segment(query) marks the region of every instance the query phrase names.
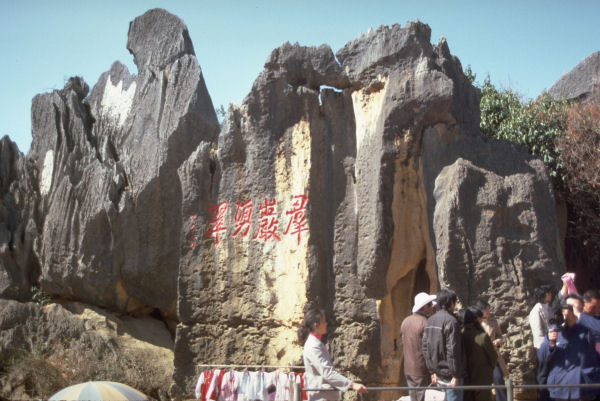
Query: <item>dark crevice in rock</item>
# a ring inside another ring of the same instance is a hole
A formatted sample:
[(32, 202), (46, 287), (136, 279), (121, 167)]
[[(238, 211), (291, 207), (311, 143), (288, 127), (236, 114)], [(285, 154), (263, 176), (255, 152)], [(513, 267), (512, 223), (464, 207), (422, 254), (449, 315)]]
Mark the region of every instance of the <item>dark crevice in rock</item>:
[(180, 59), (190, 54), (186, 51), (183, 51), (179, 53), (174, 55), (169, 58), (163, 63), (161, 65), (157, 66), (159, 70), (164, 70), (168, 69), (169, 66), (176, 62)]
[(164, 70), (162, 76), (162, 83), (160, 92), (159, 109), (158, 117), (157, 122), (157, 127), (159, 131), (161, 126), (163, 115), (165, 105), (167, 93), (167, 88), (168, 84), (169, 74), (168, 70)]
[(476, 295), (473, 292), (472, 284), (475, 279), (475, 273), (476, 269), (475, 264), (473, 258), (473, 253), (471, 245), (466, 235), (463, 236), (464, 240), (463, 245), (466, 253), (467, 271), (467, 283), (468, 305), (474, 304)]
[(56, 145), (55, 149), (51, 149), (56, 152), (62, 145), (63, 138), (61, 124), (61, 115), (60, 111), (58, 107), (55, 103), (51, 103), (54, 111), (54, 120), (56, 132), (57, 133), (56, 140)]
[(372, 83), (365, 89), (364, 90), (366, 94), (370, 94), (378, 92), (384, 89), (385, 85), (386, 84), (380, 81), (376, 81)]
[[(67, 147), (67, 152), (69, 155), (73, 154), (74, 144), (74, 139), (71, 130), (70, 120), (70, 116), (71, 112), (69, 107), (65, 107), (61, 114), (61, 129), (65, 139), (65, 143)], [(67, 99), (61, 95), (63, 103), (67, 104)]]
[(102, 162), (100, 150), (97, 142), (97, 138), (93, 136), (93, 126), (96, 121), (92, 115), (90, 106), (85, 100), (82, 104), (84, 114), (82, 118), (84, 125), (84, 132), (87, 140), (93, 150), (94, 150), (96, 159)]
[(107, 146), (108, 154), (116, 163), (120, 163), (120, 158), (117, 149), (114, 144), (110, 136), (109, 135), (106, 141), (107, 141)]

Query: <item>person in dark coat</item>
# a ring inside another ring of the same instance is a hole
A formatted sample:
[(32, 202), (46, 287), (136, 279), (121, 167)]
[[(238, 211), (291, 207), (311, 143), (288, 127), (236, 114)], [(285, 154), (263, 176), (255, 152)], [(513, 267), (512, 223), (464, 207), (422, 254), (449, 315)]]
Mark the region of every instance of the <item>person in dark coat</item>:
[(577, 323), (582, 325), (589, 329), (592, 335), (596, 352), (600, 355), (600, 293), (596, 290), (591, 289), (585, 292), (582, 299), (574, 294), (570, 294), (566, 297), (575, 297), (579, 302), (572, 301), (573, 311), (578, 320)]
[[(479, 308), (472, 306), (467, 308), (464, 314), (464, 324), (463, 339), (467, 360), (467, 376), (465, 380), (465, 385), (489, 385), (493, 384), (493, 372), (496, 365), (498, 356), (490, 338), (481, 326), (481, 322), (483, 314)], [(493, 401), (491, 390), (471, 390), (465, 392), (465, 401)]]
[[(548, 371), (547, 384), (571, 384), (600, 383), (600, 363), (597, 354), (594, 349), (592, 335), (589, 329), (578, 323), (573, 310), (573, 304), (579, 300), (573, 298), (567, 298), (560, 306), (565, 323), (563, 329), (559, 330), (550, 328), (547, 336), (538, 351), (538, 359)], [(555, 400), (569, 400), (590, 399), (600, 394), (600, 389), (564, 388), (550, 388), (550, 397)]]
[(441, 309), (428, 318), (423, 334), (422, 347), (423, 354), (427, 368), (432, 375), (432, 384), (450, 387), (446, 391), (446, 401), (463, 401), (463, 389), (453, 389), (453, 387), (463, 385), (466, 372), (466, 361), (460, 324), (454, 313), (457, 301), (457, 295), (452, 290), (442, 289), (437, 295), (436, 302)]
[[(502, 331), (498, 322), (495, 317), (491, 313), (491, 306), (486, 300), (479, 300), (475, 306), (481, 310), (483, 315), (482, 317), (481, 326), (490, 338), (498, 356), (497, 363), (493, 372), (493, 381), (494, 385), (503, 386), (505, 383), (505, 377), (510, 376), (505, 362), (499, 349), (503, 342), (502, 339)], [(495, 391), (495, 401), (507, 401), (506, 389), (497, 388)]]

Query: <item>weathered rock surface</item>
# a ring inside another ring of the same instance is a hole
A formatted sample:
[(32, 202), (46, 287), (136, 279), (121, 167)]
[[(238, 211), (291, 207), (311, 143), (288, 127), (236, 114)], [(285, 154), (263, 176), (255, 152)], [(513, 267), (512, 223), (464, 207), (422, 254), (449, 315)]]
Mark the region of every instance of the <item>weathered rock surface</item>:
[[(302, 348), (293, 341), (304, 310), (309, 306), (322, 305), (335, 319), (330, 326), (329, 344), (337, 366), (372, 385), (396, 385), (402, 383), (399, 327), (416, 293), (450, 286), (458, 293), (462, 306), (487, 297), (508, 334), (506, 353), (515, 379), (532, 381), (534, 356), (527, 331), (528, 300), (532, 287), (556, 280), (564, 265), (559, 251), (552, 187), (542, 162), (511, 144), (483, 139), (479, 131), (479, 93), (465, 78), (459, 61), (451, 55), (445, 40), (432, 47), (429, 26), (416, 22), (405, 26), (382, 27), (347, 44), (337, 54), (338, 64), (327, 46), (315, 48), (286, 44), (273, 51), (243, 104), (228, 111), (215, 154), (202, 144), (179, 171), (182, 183), (184, 224), (179, 285), (179, 325), (176, 340), (174, 393), (189, 394), (199, 363), (299, 364)], [(290, 230), (301, 218), (303, 232), (290, 236)], [(377, 397), (398, 398), (389, 392)]]
[(595, 52), (584, 59), (570, 71), (566, 73), (558, 79), (547, 92), (555, 99), (566, 99), (571, 100), (575, 99), (583, 101), (591, 97), (593, 92), (600, 90), (600, 52)]
[(0, 141), (0, 298), (23, 300), (29, 299), (31, 287), (37, 285), (40, 271), (38, 260), (33, 250), (34, 242), (38, 237), (39, 199), (36, 171), (27, 160), (19, 151), (15, 143), (7, 137), (3, 137)]
[[(25, 303), (0, 299), (0, 347), (3, 351), (0, 355), (1, 365), (9, 358), (18, 357), (20, 353), (32, 353), (43, 356), (54, 364), (57, 371), (66, 370), (77, 372), (81, 380), (92, 379), (83, 376), (96, 365), (109, 365), (108, 361), (102, 359), (109, 355), (117, 355), (124, 361), (141, 361), (144, 357), (146, 363), (154, 367), (155, 377), (147, 378), (159, 387), (161, 381), (168, 383), (173, 369), (173, 341), (171, 335), (162, 322), (151, 318), (119, 317), (94, 306), (78, 303), (50, 304), (43, 306), (31, 302)], [(43, 381), (47, 379), (3, 375), (0, 385), (0, 396), (13, 399), (23, 385), (22, 380), (33, 380)], [(148, 388), (144, 391), (153, 391), (160, 392), (160, 388)], [(32, 394), (22, 394), (26, 398), (30, 398)]]
[[(419, 22), (380, 28), (347, 43), (335, 56), (329, 46), (307, 47), (286, 43), (273, 51), (241, 106), (230, 106), (221, 131), (184, 23), (164, 10), (151, 10), (130, 23), (128, 45), (139, 71), (134, 76), (116, 61), (91, 90), (83, 80), (73, 77), (62, 90), (37, 96), (32, 105), (34, 144), (24, 163), (13, 149), (1, 161), (3, 220), (0, 287), (4, 298), (16, 298), (38, 281), (45, 293), (136, 315), (154, 313), (179, 324), (175, 332), (173, 397), (191, 396), (199, 364), (300, 364), (301, 346), (295, 342), (297, 328), (307, 307), (323, 306), (331, 318), (328, 344), (338, 369), (371, 385), (403, 384), (399, 328), (417, 292), (454, 288), (463, 307), (482, 297), (488, 299), (507, 334), (505, 352), (514, 379), (533, 382), (534, 356), (526, 317), (531, 289), (543, 283), (556, 283), (564, 265), (560, 252), (552, 188), (542, 162), (513, 145), (483, 138), (479, 131), (479, 93), (464, 76), (459, 60), (452, 56), (445, 39), (432, 46), (429, 27)], [(42, 313), (28, 305), (19, 320)], [(20, 238), (18, 253), (12, 252), (7, 238)], [(28, 171), (32, 180), (15, 179), (14, 171)], [(377, 398), (397, 399), (398, 394), (384, 393)], [(11, 204), (17, 193), (27, 201)]]
[(63, 90), (37, 96), (33, 103), (33, 142), (30, 156), (39, 170), (44, 222), (38, 249), (42, 271), (40, 282), (45, 292), (72, 298), (121, 311), (160, 310), (165, 316), (176, 317), (176, 285), (179, 260), (180, 212), (181, 196), (177, 169), (201, 141), (212, 141), (218, 129), (216, 116), (183, 21), (162, 10), (152, 10), (131, 22), (128, 45), (138, 66), (138, 76), (132, 76), (118, 61), (102, 76), (88, 97), (88, 87), (81, 79), (72, 79)]

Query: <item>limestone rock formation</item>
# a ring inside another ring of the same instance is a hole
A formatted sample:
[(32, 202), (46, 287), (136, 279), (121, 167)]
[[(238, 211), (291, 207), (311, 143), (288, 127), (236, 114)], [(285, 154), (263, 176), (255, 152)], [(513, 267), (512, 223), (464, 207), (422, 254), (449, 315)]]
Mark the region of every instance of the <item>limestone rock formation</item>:
[[(382, 27), (351, 42), (336, 53), (339, 65), (327, 45), (316, 48), (285, 44), (273, 51), (241, 107), (230, 106), (215, 152), (202, 144), (179, 170), (183, 196), (183, 228), (179, 286), (179, 325), (176, 340), (174, 393), (189, 394), (199, 363), (299, 364), (302, 347), (293, 341), (304, 309), (318, 305), (326, 308), (331, 317), (329, 344), (338, 368), (373, 385), (399, 385), (402, 381), (399, 329), (416, 293), (450, 286), (457, 292), (463, 306), (481, 297), (488, 298), (508, 335), (506, 351), (515, 379), (533, 381), (533, 356), (527, 322), (529, 292), (540, 283), (555, 281), (564, 267), (559, 249), (552, 187), (542, 162), (513, 145), (483, 138), (479, 131), (479, 93), (465, 78), (459, 60), (452, 56), (444, 39), (432, 47), (429, 27), (416, 21), (405, 26)], [(377, 397), (395, 399), (398, 394), (382, 393)]]
[(36, 170), (32, 168), (31, 164), (19, 151), (15, 143), (7, 137), (3, 137), (0, 141), (0, 298), (23, 300), (29, 299), (31, 286), (38, 286), (39, 269), (39, 263), (33, 249), (34, 243), (38, 236), (39, 227), (38, 223), (39, 215), (39, 193), (37, 183)]
[(584, 59), (570, 71), (561, 76), (547, 92), (555, 99), (566, 99), (570, 100), (575, 99), (584, 101), (590, 97), (594, 91), (600, 90), (600, 52), (595, 52)]
[(132, 76), (123, 65), (117, 62), (103, 75), (88, 96), (88, 87), (80, 78), (71, 79), (63, 90), (37, 96), (33, 103), (33, 142), (30, 156), (40, 173), (40, 190), (43, 207), (43, 229), (38, 249), (42, 272), (40, 281), (44, 291), (121, 311), (158, 310), (166, 316), (176, 318), (176, 287), (179, 257), (180, 210), (181, 198), (177, 169), (199, 143), (213, 140), (218, 128), (216, 116), (185, 26), (181, 20), (163, 10), (152, 10), (131, 22), (128, 44), (138, 68), (138, 75)]
[[(133, 316), (158, 316), (175, 325), (172, 397), (191, 397), (199, 364), (242, 364), (299, 365), (302, 345), (296, 343), (296, 330), (307, 307), (323, 306), (331, 317), (328, 344), (337, 367), (351, 377), (359, 377), (370, 385), (398, 385), (403, 383), (399, 328), (417, 292), (454, 288), (463, 307), (479, 297), (487, 298), (507, 335), (505, 353), (514, 379), (533, 382), (534, 356), (526, 320), (531, 289), (543, 283), (555, 283), (563, 269), (551, 183), (542, 162), (516, 146), (484, 138), (479, 131), (479, 91), (470, 84), (444, 39), (432, 46), (429, 26), (419, 22), (382, 27), (347, 43), (335, 55), (329, 46), (309, 47), (286, 43), (273, 51), (241, 106), (230, 106), (221, 131), (184, 23), (164, 10), (151, 10), (131, 22), (127, 45), (139, 69), (136, 76), (116, 61), (91, 90), (81, 78), (71, 78), (63, 89), (35, 97), (32, 110), (33, 145), (25, 159), (7, 139), (0, 142), (0, 211), (0, 296), (22, 300), (32, 284), (60, 300), (71, 299)], [(6, 304), (1, 307), (20, 310), (16, 322), (48, 319), (47, 310)], [(379, 399), (398, 399), (390, 392), (376, 395)], [(52, 330), (34, 335), (53, 337)], [(66, 337), (79, 335), (66, 329)]]

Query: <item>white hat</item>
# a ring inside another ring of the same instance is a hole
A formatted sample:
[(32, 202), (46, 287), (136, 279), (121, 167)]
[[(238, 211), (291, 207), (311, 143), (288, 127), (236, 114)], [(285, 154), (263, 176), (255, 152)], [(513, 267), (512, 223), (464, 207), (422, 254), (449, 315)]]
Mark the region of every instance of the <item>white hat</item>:
[(424, 292), (420, 292), (422, 293), (417, 294), (414, 299), (414, 305), (412, 309), (412, 313), (414, 313), (418, 311), (425, 306), (436, 299), (438, 297), (435, 295), (430, 295)]

